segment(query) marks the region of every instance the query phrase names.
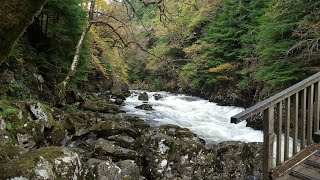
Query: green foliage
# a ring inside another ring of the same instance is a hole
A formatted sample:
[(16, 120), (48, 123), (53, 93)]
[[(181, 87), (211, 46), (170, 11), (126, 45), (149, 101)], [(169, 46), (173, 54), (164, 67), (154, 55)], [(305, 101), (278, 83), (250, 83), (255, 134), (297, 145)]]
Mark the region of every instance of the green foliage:
[(6, 108), (1, 111), (0, 112), (0, 116), (4, 117), (7, 116), (18, 113), (20, 111), (18, 109), (10, 107), (9, 107), (7, 108)]
[(273, 86), (278, 86), (282, 85), (287, 86), (300, 80), (313, 73), (317, 72), (317, 70), (312, 71), (313, 68), (307, 68), (310, 66), (319, 66), (319, 55), (315, 54), (315, 49), (310, 48), (317, 44), (312, 40), (319, 38), (320, 27), (319, 23), (320, 17), (320, 2), (314, 0), (309, 2), (288, 0), (279, 2), (279, 1), (274, 0), (269, 7), (267, 15), (262, 18), (262, 22), (260, 37), (261, 41), (258, 45), (259, 51), (263, 60), (261, 68), (258, 70), (257, 75), (258, 78), (266, 81)]

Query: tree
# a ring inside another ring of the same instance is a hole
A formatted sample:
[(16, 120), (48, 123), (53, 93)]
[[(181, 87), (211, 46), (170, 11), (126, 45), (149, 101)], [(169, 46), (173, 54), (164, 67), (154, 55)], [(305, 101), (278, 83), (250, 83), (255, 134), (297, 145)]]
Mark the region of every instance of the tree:
[(259, 35), (261, 40), (258, 45), (259, 51), (262, 58), (261, 65), (257, 73), (257, 77), (262, 81), (266, 81), (270, 85), (276, 87), (286, 87), (310, 75), (319, 71), (319, 37), (320, 27), (319, 23), (320, 19), (320, 2), (316, 0), (312, 0), (307, 2), (302, 1), (288, 0), (283, 1), (277, 0), (273, 0), (268, 8), (268, 12), (263, 19), (263, 23), (261, 27), (261, 32)]
[(63, 81), (57, 85), (56, 90), (56, 95), (57, 101), (56, 103), (60, 105), (60, 104), (64, 105), (65, 104), (65, 100), (66, 90), (68, 84), (71, 77), (75, 74), (77, 66), (79, 62), (80, 52), (83, 45), (84, 40), (91, 27), (93, 23), (93, 19), (95, 8), (95, 6), (96, 0), (91, 0), (90, 3), (90, 7), (88, 13), (88, 18), (86, 26), (80, 38), (76, 47), (76, 51), (74, 55), (73, 59), (69, 72)]
[(29, 25), (33, 22), (33, 18), (37, 15), (47, 1), (48, 0), (4, 0), (1, 2), (0, 15), (1, 20), (0, 23), (0, 66), (10, 52), (15, 42), (21, 35), (28, 25)]

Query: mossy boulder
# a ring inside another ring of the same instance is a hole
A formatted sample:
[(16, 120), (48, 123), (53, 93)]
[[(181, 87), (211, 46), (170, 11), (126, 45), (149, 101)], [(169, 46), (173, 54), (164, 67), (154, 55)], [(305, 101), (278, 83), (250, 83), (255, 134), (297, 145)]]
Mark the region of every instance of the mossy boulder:
[(22, 154), (26, 153), (26, 150), (20, 146), (14, 144), (9, 142), (4, 142), (0, 141), (0, 163), (2, 163), (16, 159), (20, 158)]
[(138, 95), (138, 100), (144, 101), (148, 101), (149, 99), (148, 94), (145, 92), (141, 93)]
[(18, 177), (28, 179), (84, 179), (88, 171), (83, 164), (80, 159), (77, 153), (71, 151), (66, 148), (58, 147), (47, 147), (32, 151), (25, 154), (19, 159), (15, 159), (6, 163), (0, 165), (1, 178), (5, 179), (18, 178)]
[(97, 101), (86, 100), (84, 103), (82, 103), (80, 107), (85, 110), (88, 110), (96, 112), (105, 113), (119, 113), (120, 111), (120, 106), (116, 105), (114, 102), (108, 101), (97, 100)]

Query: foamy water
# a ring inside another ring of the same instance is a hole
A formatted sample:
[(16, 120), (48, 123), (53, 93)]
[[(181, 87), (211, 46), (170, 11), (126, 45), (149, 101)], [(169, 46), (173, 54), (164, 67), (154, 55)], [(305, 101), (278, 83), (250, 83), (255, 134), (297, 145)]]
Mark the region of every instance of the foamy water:
[[(148, 104), (152, 105), (154, 111), (147, 111), (134, 108), (136, 106), (143, 104), (143, 102), (138, 99), (138, 94), (142, 91), (132, 91), (132, 95), (125, 101), (125, 105), (123, 108), (127, 113), (135, 115), (145, 120), (151, 124), (157, 126), (165, 124), (172, 124), (189, 129), (203, 139), (208, 143), (218, 143), (224, 141), (263, 142), (263, 132), (254, 130), (252, 128), (246, 127), (246, 122), (242, 122), (238, 124), (234, 124), (230, 123), (230, 118), (234, 115), (244, 110), (243, 108), (227, 106), (219, 106), (216, 104), (200, 98), (184, 95), (180, 95), (163, 92), (148, 92), (149, 99)], [(157, 101), (153, 97), (154, 94), (160, 94), (164, 97)]]

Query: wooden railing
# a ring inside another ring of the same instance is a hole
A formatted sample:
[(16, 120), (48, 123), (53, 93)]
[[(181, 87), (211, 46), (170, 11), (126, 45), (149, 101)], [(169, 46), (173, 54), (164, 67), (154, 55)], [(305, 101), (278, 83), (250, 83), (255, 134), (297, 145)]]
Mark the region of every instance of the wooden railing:
[[(320, 146), (313, 143), (312, 136), (315, 132), (319, 130), (320, 102), (320, 72), (300, 82), (277, 94), (236, 115), (231, 118), (231, 123), (238, 123), (263, 111), (263, 132), (264, 136), (263, 147), (263, 178), (264, 180), (276, 178), (317, 149)], [(273, 151), (275, 136), (277, 140), (275, 155)], [(292, 143), (290, 143), (290, 137), (292, 137)], [(275, 156), (275, 166), (273, 162)], [(292, 148), (288, 145), (292, 144)]]

